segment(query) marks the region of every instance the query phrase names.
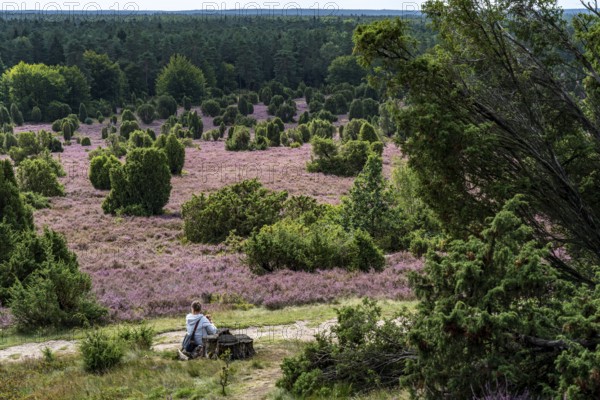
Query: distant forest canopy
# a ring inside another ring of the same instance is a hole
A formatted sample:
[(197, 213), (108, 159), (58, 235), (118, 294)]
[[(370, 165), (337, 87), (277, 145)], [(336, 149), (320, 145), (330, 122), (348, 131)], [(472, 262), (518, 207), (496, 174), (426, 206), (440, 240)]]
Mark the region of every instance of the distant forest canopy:
[[(217, 87), (227, 93), (239, 90), (259, 90), (265, 82), (277, 81), (294, 90), (302, 81), (306, 86), (321, 87), (327, 83), (328, 68), (336, 58), (352, 55), (352, 33), (358, 24), (372, 21), (377, 18), (353, 17), (306, 18), (264, 17), (220, 17), (173, 15), (127, 17), (121, 18), (106, 16), (89, 17), (66, 15), (62, 19), (56, 15), (46, 18), (28, 15), (21, 18), (5, 18), (0, 25), (0, 71), (3, 75), (0, 90), (4, 104), (17, 103), (27, 119), (33, 106), (39, 106), (44, 114), (44, 105), (38, 102), (57, 100), (69, 104), (74, 110), (83, 102), (103, 100), (115, 106), (129, 102), (133, 96), (140, 98), (155, 96), (157, 77), (174, 54), (181, 54), (202, 70), (207, 88)], [(24, 99), (33, 84), (35, 90), (47, 80), (49, 90), (43, 93), (48, 99)], [(414, 24), (417, 32), (421, 32), (424, 46), (431, 44), (432, 36), (427, 31), (423, 20), (415, 17)], [(19, 80), (14, 67), (21, 62), (28, 64), (19, 66), (21, 77), (27, 68), (26, 77)], [(53, 98), (57, 91), (65, 96)], [(60, 85), (55, 84), (58, 80), (66, 82)]]

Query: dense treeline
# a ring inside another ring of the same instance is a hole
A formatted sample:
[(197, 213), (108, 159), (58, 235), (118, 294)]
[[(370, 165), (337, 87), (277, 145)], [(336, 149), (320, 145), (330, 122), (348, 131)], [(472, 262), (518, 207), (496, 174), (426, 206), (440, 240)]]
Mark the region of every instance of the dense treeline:
[(352, 48), (352, 33), (359, 22), (360, 18), (197, 18), (185, 16), (153, 16), (132, 18), (125, 20), (100, 17), (96, 18), (37, 19), (24, 24), (22, 20), (4, 20), (0, 27), (0, 68), (6, 70), (22, 61), (29, 64), (44, 64), (50, 66), (76, 66), (84, 72), (90, 85), (92, 98), (114, 100), (121, 96), (129, 99), (133, 93), (139, 96), (156, 94), (156, 79), (173, 54), (182, 54), (202, 70), (209, 87), (217, 87), (227, 92), (240, 88), (257, 90), (264, 81), (276, 80), (294, 89), (301, 81), (312, 87), (326, 84), (327, 69), (336, 57), (351, 55)]

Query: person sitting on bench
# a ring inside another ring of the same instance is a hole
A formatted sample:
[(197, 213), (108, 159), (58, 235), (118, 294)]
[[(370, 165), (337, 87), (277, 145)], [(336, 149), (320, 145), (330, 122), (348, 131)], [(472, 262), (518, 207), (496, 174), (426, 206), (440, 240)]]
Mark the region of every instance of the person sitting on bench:
[(186, 329), (189, 336), (193, 335), (195, 346), (192, 350), (180, 349), (179, 354), (180, 358), (185, 359), (192, 359), (202, 355), (203, 353), (202, 338), (217, 333), (217, 328), (212, 322), (210, 314), (204, 315), (202, 312), (202, 307), (200, 301), (193, 301), (191, 305), (191, 313), (187, 314), (186, 319)]

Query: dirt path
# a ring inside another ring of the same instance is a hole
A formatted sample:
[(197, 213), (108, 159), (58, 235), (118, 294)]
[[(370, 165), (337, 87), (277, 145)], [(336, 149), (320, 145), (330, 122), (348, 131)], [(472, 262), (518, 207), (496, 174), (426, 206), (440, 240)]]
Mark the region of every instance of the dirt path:
[[(246, 334), (258, 341), (262, 343), (279, 340), (295, 340), (308, 341), (313, 340), (315, 334), (321, 332), (327, 332), (335, 322), (334, 318), (325, 322), (317, 326), (309, 326), (310, 321), (298, 321), (294, 324), (258, 327), (252, 327), (241, 329), (234, 329), (232, 333), (239, 334)], [(69, 341), (65, 340), (51, 340), (51, 341), (36, 343), (27, 343), (6, 348), (0, 351), (0, 362), (14, 362), (23, 361), (27, 359), (35, 359), (43, 357), (43, 350), (47, 348), (57, 355), (73, 354), (78, 351), (78, 340)], [(173, 331), (160, 334), (155, 337), (153, 350), (158, 351), (167, 351), (171, 350), (175, 351), (180, 345), (185, 332), (186, 331)]]

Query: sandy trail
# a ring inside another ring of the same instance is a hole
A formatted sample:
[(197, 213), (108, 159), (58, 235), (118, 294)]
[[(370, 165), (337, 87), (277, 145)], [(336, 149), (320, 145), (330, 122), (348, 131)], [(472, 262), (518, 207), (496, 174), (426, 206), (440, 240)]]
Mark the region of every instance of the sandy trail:
[[(271, 341), (289, 340), (312, 341), (316, 333), (324, 333), (328, 332), (331, 326), (335, 324), (335, 318), (316, 326), (309, 326), (310, 321), (298, 321), (294, 324), (244, 328), (231, 330), (235, 334), (245, 334), (253, 338), (256, 342), (267, 343)], [(50, 340), (50, 341), (35, 343), (26, 343), (9, 347), (0, 351), (0, 362), (17, 362), (24, 361), (28, 359), (37, 359), (43, 357), (43, 350), (47, 348), (51, 350), (55, 355), (64, 355), (76, 353), (78, 349), (79, 340)], [(154, 351), (175, 351), (180, 345), (185, 334), (184, 330), (167, 332), (156, 335), (153, 348)]]

